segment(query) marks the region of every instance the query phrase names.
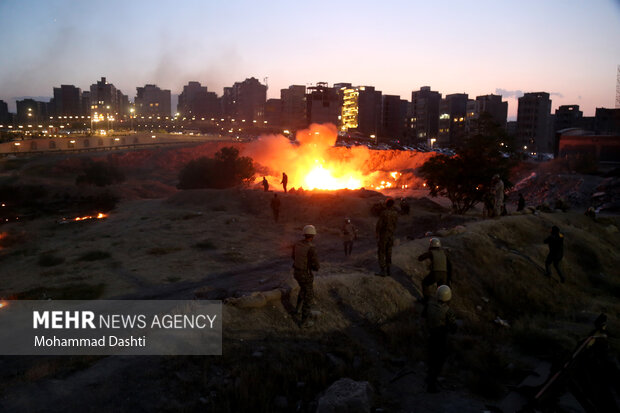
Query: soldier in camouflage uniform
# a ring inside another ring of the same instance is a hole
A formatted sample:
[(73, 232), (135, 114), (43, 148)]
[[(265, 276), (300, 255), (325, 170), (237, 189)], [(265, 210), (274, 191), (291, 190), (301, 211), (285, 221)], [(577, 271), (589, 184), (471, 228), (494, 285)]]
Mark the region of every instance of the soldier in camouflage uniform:
[(398, 213), (394, 207), (394, 200), (391, 198), (387, 198), (385, 205), (387, 206), (381, 213), (376, 225), (376, 237), (378, 244), (378, 258), (380, 269), (379, 276), (390, 276), (390, 270), (392, 249), (394, 238), (393, 238), (398, 218)]
[(342, 229), (344, 250), (345, 256), (350, 256), (352, 252), (353, 242), (357, 237), (357, 228), (352, 224), (350, 219), (346, 218)]
[(293, 261), (294, 277), (300, 286), (295, 313), (296, 315), (301, 308), (301, 319), (300, 326), (311, 326), (313, 323), (308, 319), (311, 312), (311, 307), (314, 301), (313, 284), (313, 276), (312, 271), (319, 271), (319, 265), (317, 253), (312, 241), (317, 232), (313, 225), (306, 225), (303, 229), (304, 239), (297, 242), (293, 247), (293, 251), (292, 255)]
[(451, 263), (441, 245), (441, 241), (437, 238), (431, 238), (430, 242), (429, 249), (426, 253), (422, 254), (418, 257), (419, 262), (430, 259), (431, 263), (429, 274), (422, 280), (422, 285), (424, 309), (422, 315), (426, 317), (429, 300), (435, 293), (438, 286), (442, 285), (446, 285), (450, 286), (451, 280)]
[(428, 351), (428, 360), (427, 391), (433, 393), (438, 392), (437, 383), (437, 379), (442, 369), (448, 354), (448, 348), (447, 344), (448, 334), (455, 332), (457, 327), (456, 318), (448, 303), (451, 299), (452, 295), (450, 287), (442, 284), (437, 290), (435, 298), (430, 301), (428, 309), (427, 326), (429, 332)]

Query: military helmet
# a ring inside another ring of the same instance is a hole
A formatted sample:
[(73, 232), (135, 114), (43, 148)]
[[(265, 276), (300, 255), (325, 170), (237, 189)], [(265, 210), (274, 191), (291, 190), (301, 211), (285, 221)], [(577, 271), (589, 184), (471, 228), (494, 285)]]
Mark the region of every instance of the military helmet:
[(433, 248), (437, 248), (441, 247), (441, 243), (440, 239), (436, 238), (431, 238), (430, 241), (430, 247)]
[(351, 221), (351, 219), (347, 217), (346, 216), (345, 221), (346, 223), (350, 223)]
[(442, 285), (438, 287), (436, 294), (436, 299), (439, 301), (446, 302), (450, 301), (452, 297), (452, 293), (450, 287), (446, 285)]
[(316, 235), (317, 233), (316, 228), (312, 225), (305, 225), (303, 229), (303, 234), (306, 235)]

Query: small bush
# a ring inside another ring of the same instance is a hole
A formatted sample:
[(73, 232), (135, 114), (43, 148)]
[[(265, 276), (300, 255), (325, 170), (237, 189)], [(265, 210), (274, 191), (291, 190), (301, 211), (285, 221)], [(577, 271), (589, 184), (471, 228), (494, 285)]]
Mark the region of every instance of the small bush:
[(76, 178), (76, 184), (88, 184), (101, 187), (124, 182), (125, 176), (121, 170), (116, 166), (107, 162), (94, 162), (87, 165), (84, 169), (83, 173)]
[(47, 267), (55, 266), (61, 264), (65, 261), (65, 257), (59, 257), (49, 253), (45, 254), (43, 254), (39, 257), (38, 261), (38, 265), (40, 266)]
[(210, 188), (221, 189), (249, 183), (253, 180), (255, 172), (252, 159), (248, 157), (239, 157), (239, 150), (233, 147), (225, 147), (216, 153), (214, 158), (202, 157), (191, 161), (183, 167), (179, 175), (178, 189), (191, 189)]

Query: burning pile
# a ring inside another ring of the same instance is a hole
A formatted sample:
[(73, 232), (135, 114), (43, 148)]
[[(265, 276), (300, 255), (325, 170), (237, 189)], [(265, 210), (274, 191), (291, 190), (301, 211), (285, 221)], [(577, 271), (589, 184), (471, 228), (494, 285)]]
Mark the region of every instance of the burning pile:
[(250, 157), (264, 169), (259, 169), (260, 177), (265, 176), (272, 182), (280, 182), (282, 171), (287, 173), (290, 187), (309, 189), (323, 189), (327, 190), (369, 188), (380, 190), (394, 188), (405, 188), (420, 187), (423, 182), (412, 173), (414, 169), (420, 166), (433, 154), (392, 150), (388, 151), (372, 150), (364, 146), (348, 147), (333, 147), (337, 139), (337, 129), (331, 124), (320, 125), (314, 124), (307, 130), (299, 131), (296, 136), (296, 143), (281, 135), (264, 136), (242, 148), (242, 154)]
[(71, 218), (64, 218), (58, 223), (62, 224), (71, 222), (75, 222), (92, 220), (103, 219), (108, 217), (108, 214), (100, 213), (93, 215), (83, 216)]

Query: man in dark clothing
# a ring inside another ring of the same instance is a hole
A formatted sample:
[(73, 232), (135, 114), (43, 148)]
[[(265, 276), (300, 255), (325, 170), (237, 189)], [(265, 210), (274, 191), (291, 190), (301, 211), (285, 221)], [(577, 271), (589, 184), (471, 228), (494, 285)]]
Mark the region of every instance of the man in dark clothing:
[(304, 239), (299, 241), (294, 245), (292, 255), (293, 261), (294, 276), (300, 287), (295, 312), (297, 314), (301, 308), (301, 314), (300, 327), (310, 327), (314, 323), (308, 319), (311, 313), (311, 307), (314, 301), (313, 286), (313, 275), (312, 271), (319, 271), (319, 266), (318, 257), (312, 240), (316, 234), (316, 228), (312, 225), (306, 225), (303, 229)]
[(524, 210), (525, 206), (525, 200), (522, 194), (520, 192), (518, 195), (518, 202), (517, 211), (521, 211)]
[(263, 185), (265, 193), (266, 192), (268, 192), (269, 188), (269, 184), (266, 178), (267, 177), (263, 177), (262, 185)]
[(565, 279), (561, 271), (559, 266), (560, 262), (563, 257), (563, 247), (564, 235), (560, 233), (560, 229), (556, 226), (552, 226), (551, 233), (543, 242), (549, 245), (549, 252), (545, 262), (545, 268), (546, 270), (545, 275), (549, 277), (551, 276), (550, 266), (552, 262), (559, 276), (562, 283), (566, 280)]
[(353, 241), (357, 238), (357, 231), (356, 227), (352, 224), (350, 218), (346, 218), (342, 229), (344, 240), (343, 242), (344, 246), (344, 250), (345, 256), (350, 256), (352, 252)]
[(408, 203), (404, 197), (402, 199), (401, 197), (400, 206), (401, 214), (405, 215), (409, 215), (410, 209), (410, 207)]
[(431, 262), (429, 274), (422, 280), (422, 285), (424, 308), (422, 315), (426, 315), (429, 299), (434, 295), (438, 286), (445, 285), (450, 285), (451, 281), (451, 263), (441, 245), (441, 241), (437, 238), (431, 238), (430, 242), (429, 249), (426, 253), (422, 254), (418, 257), (419, 262), (429, 259)]
[(437, 290), (434, 298), (430, 301), (428, 310), (427, 325), (429, 334), (428, 347), (428, 372), (426, 381), (427, 385), (427, 391), (431, 393), (438, 393), (437, 383), (437, 379), (442, 369), (448, 354), (448, 334), (455, 332), (457, 327), (455, 316), (448, 304), (452, 296), (451, 289), (446, 285), (441, 285)]
[(282, 176), (281, 184), (283, 185), (283, 189), (286, 195), (287, 191), (288, 177), (283, 171)]
[(393, 238), (397, 223), (398, 217), (398, 213), (394, 208), (394, 200), (391, 198), (387, 198), (385, 205), (387, 206), (381, 213), (376, 225), (376, 237), (378, 245), (378, 259), (381, 272), (376, 274), (380, 276), (390, 276), (390, 270), (392, 250), (394, 238)]
[(275, 222), (278, 222), (279, 215), (281, 202), (276, 193), (274, 196), (271, 201), (271, 207), (273, 214)]

